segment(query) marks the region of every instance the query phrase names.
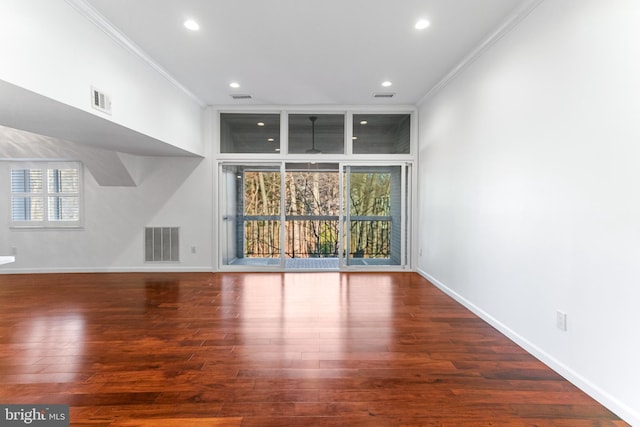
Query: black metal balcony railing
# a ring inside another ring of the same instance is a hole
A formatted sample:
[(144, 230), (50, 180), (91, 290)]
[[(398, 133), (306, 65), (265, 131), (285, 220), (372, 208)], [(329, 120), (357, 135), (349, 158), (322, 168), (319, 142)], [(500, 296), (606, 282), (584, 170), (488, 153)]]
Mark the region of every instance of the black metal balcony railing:
[[(285, 216), (285, 255), (290, 258), (310, 258), (339, 257), (339, 232), (340, 222), (338, 216)], [(349, 258), (390, 258), (391, 226), (391, 217), (385, 216), (352, 216), (350, 220)], [(244, 257), (251, 258), (276, 258), (280, 256), (281, 245), (281, 222), (279, 216), (244, 216), (242, 220), (243, 224), (243, 239)]]

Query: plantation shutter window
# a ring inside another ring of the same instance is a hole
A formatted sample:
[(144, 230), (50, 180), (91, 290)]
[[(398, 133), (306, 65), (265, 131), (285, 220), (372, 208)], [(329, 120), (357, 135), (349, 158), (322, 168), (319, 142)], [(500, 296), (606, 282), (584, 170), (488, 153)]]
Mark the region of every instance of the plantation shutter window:
[(48, 191), (48, 221), (79, 221), (79, 170), (73, 169), (48, 169), (47, 173)]
[(38, 227), (47, 228), (70, 227), (74, 228), (81, 227), (81, 196), (82, 182), (81, 167), (80, 163), (70, 162), (57, 163), (41, 162), (43, 163), (16, 164), (11, 169), (11, 222), (13, 227)]
[(11, 190), (12, 194), (11, 201), (11, 216), (13, 222), (44, 221), (43, 175), (41, 169), (11, 169)]

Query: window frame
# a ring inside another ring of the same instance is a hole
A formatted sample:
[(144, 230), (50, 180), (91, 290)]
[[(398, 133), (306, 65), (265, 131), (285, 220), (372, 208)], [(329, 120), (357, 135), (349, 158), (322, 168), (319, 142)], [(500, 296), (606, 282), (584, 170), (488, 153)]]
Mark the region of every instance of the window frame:
[[(84, 226), (84, 181), (83, 176), (84, 168), (82, 163), (78, 161), (20, 161), (11, 163), (9, 169), (9, 206), (10, 228), (15, 229), (82, 229)], [(15, 220), (13, 214), (13, 196), (21, 196), (32, 195), (42, 198), (43, 208), (43, 220)], [(70, 197), (78, 197), (78, 220), (53, 220), (49, 219), (49, 199), (52, 197)], [(77, 170), (78, 176), (78, 192), (49, 192), (49, 170), (72, 169)], [(12, 187), (13, 185), (13, 170), (37, 169), (42, 171), (42, 189), (38, 192), (14, 192)]]

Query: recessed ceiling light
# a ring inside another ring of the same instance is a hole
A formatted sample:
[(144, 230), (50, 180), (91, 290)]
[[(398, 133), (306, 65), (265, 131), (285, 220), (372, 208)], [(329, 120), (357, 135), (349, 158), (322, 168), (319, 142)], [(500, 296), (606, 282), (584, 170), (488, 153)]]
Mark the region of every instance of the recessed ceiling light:
[(240, 86), (240, 84), (236, 82), (232, 82), (228, 85), (232, 88), (239, 88)]
[(359, 138), (357, 136), (353, 136), (352, 139), (352, 140), (356, 140)]
[(187, 20), (184, 22), (184, 26), (188, 29), (192, 31), (196, 31), (200, 29), (200, 27), (198, 23), (193, 20)]
[(363, 121), (360, 121), (360, 125), (366, 125), (369, 123), (365, 120), (361, 120)]
[(280, 148), (276, 148), (275, 151), (278, 152), (280, 151)]
[(268, 138), (268, 140), (266, 141), (270, 142), (274, 142), (275, 141), (274, 138)]
[(388, 81), (384, 81), (381, 85), (384, 87), (388, 87), (392, 85), (392, 82)]
[(425, 29), (430, 26), (430, 22), (428, 20), (424, 19), (420, 19), (415, 25), (415, 29), (421, 30)]
[(265, 123), (263, 122), (258, 122), (257, 125), (261, 127), (265, 126)]

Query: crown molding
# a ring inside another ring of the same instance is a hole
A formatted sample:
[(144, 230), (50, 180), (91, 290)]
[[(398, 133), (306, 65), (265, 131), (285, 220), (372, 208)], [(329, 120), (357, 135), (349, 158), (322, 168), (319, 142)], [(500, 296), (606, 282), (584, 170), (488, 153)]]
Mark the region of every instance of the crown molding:
[(415, 104), (420, 107), (438, 92), (445, 87), (461, 73), (466, 68), (493, 46), (496, 42), (516, 28), (527, 16), (541, 4), (545, 0), (527, 0), (513, 11), (497, 28), (467, 55), (435, 85)]
[(205, 102), (184, 86), (166, 70), (148, 55), (144, 51), (143, 49), (136, 44), (110, 22), (92, 6), (84, 0), (64, 0), (83, 16), (101, 30), (122, 47), (135, 56), (145, 62), (170, 83), (188, 96), (203, 108), (207, 106)]

